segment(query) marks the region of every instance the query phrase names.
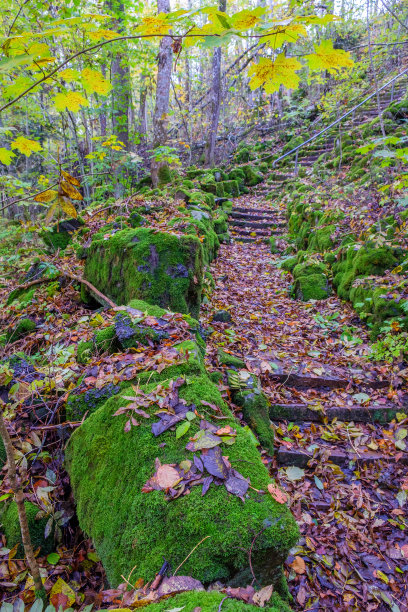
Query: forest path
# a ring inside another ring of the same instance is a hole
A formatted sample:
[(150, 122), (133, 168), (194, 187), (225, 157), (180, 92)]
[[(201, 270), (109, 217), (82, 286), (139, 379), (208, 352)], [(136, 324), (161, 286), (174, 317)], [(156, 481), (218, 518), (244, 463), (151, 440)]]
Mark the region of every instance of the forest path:
[[(203, 323), (214, 330), (208, 340), (209, 347), (207, 357), (210, 366), (220, 369), (217, 359), (218, 347), (244, 359), (247, 369), (261, 377), (262, 387), (272, 404), (271, 417), (275, 434), (275, 455), (272, 459), (262, 452), (272, 475), (290, 495), (292, 510), (299, 523), (302, 536), (298, 548), (287, 562), (290, 588), (298, 610), (408, 610), (408, 601), (402, 572), (408, 571), (408, 542), (401, 504), (408, 488), (406, 466), (408, 454), (400, 449), (398, 440), (406, 433), (397, 422), (401, 418), (403, 397), (396, 380), (391, 381), (391, 366), (374, 364), (366, 359), (368, 335), (353, 309), (334, 295), (323, 301), (300, 302), (289, 298), (290, 275), (276, 266), (280, 256), (272, 254), (261, 233), (251, 244), (237, 242), (223, 246), (211, 269), (215, 282), (215, 289), (202, 309)], [(249, 216), (284, 216), (277, 206), (256, 195), (237, 198), (234, 210), (246, 208)], [(229, 310), (231, 323), (214, 322), (211, 317), (217, 310)]]

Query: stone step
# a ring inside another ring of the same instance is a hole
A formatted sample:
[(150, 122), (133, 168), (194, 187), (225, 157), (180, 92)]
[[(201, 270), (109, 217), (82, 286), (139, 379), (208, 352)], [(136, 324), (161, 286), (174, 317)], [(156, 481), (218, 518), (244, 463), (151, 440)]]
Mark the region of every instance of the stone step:
[(404, 412), (404, 408), (398, 407), (394, 405), (384, 405), (362, 406), (358, 405), (348, 406), (328, 406), (318, 410), (312, 409), (306, 404), (272, 404), (269, 414), (272, 421), (287, 420), (293, 422), (321, 422), (325, 420), (332, 421), (336, 419), (339, 421), (367, 423), (373, 423), (373, 422), (385, 424), (391, 422), (395, 417), (396, 413), (400, 412)]
[(269, 241), (266, 239), (260, 239), (256, 237), (235, 236), (234, 236), (232, 237), (234, 241), (235, 242), (252, 243), (263, 242), (261, 243), (266, 243)]
[(268, 215), (264, 214), (264, 215), (251, 214), (249, 213), (235, 212), (235, 208), (229, 215), (230, 218), (237, 219), (245, 219), (257, 221), (257, 220), (262, 221), (268, 221), (272, 223), (278, 221), (284, 221), (284, 217), (278, 216), (279, 212), (277, 210), (275, 215), (272, 214)]
[(243, 220), (238, 220), (234, 219), (236, 220), (229, 221), (229, 225), (231, 228), (238, 227), (248, 227), (256, 229), (266, 229), (271, 228), (275, 229), (279, 227), (285, 227), (287, 223), (279, 223), (267, 221), (268, 222), (262, 222)]
[[(408, 453), (404, 452), (398, 453), (398, 456), (390, 456), (380, 453), (372, 451), (362, 452), (356, 453), (352, 452), (348, 452), (331, 447), (323, 443), (318, 446), (328, 451), (328, 460), (332, 463), (344, 467), (348, 467), (350, 461), (354, 462), (358, 465), (370, 464), (378, 462), (389, 463), (394, 463), (398, 461), (401, 464), (408, 465)], [(275, 453), (277, 460), (280, 465), (301, 467), (306, 468), (308, 463), (313, 456), (313, 453), (297, 449), (290, 449), (281, 446)]]
[(275, 209), (270, 208), (266, 209), (262, 208), (252, 208), (237, 206), (238, 207), (234, 207), (233, 212), (243, 212), (260, 214), (261, 213), (265, 213), (267, 214), (274, 213)]
[(286, 367), (282, 366), (277, 360), (274, 364), (274, 370), (269, 372), (268, 377), (273, 381), (277, 382), (286, 386), (304, 389), (307, 388), (328, 388), (332, 389), (339, 388), (345, 388), (350, 384), (357, 383), (367, 388), (374, 389), (381, 389), (389, 387), (389, 381), (376, 378), (371, 378), (367, 375), (357, 372), (354, 377), (352, 372), (345, 375), (348, 377), (343, 377), (331, 372), (330, 367), (326, 366), (323, 369), (323, 373), (314, 375), (308, 373), (294, 372)]

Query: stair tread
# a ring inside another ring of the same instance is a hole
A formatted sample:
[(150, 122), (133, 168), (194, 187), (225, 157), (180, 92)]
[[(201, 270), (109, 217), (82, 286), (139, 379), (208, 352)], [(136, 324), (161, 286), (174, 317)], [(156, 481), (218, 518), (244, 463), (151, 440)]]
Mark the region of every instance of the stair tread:
[(283, 420), (287, 420), (295, 422), (303, 422), (307, 421), (316, 422), (320, 422), (324, 419), (332, 420), (336, 419), (340, 421), (351, 421), (365, 423), (377, 422), (385, 424), (390, 422), (398, 412), (404, 409), (394, 404), (388, 404), (384, 405), (380, 404), (367, 406), (356, 405), (348, 406), (336, 406), (331, 405), (325, 406), (320, 410), (315, 410), (307, 404), (281, 404), (273, 403), (270, 409), (270, 417), (272, 421)]
[[(390, 463), (394, 463), (398, 460), (401, 464), (408, 465), (408, 453), (404, 452), (399, 453), (398, 457), (391, 455), (387, 455), (373, 451), (367, 451), (359, 450), (358, 454), (354, 452), (350, 452), (336, 448), (332, 445), (319, 442), (319, 449), (326, 450), (329, 456), (329, 461), (340, 466), (347, 466), (350, 461), (354, 461), (356, 464), (373, 463), (379, 461)], [(286, 448), (281, 446), (276, 452), (277, 462), (282, 465), (296, 465), (294, 466), (305, 468), (310, 460), (313, 456), (313, 452), (301, 449), (291, 448)]]

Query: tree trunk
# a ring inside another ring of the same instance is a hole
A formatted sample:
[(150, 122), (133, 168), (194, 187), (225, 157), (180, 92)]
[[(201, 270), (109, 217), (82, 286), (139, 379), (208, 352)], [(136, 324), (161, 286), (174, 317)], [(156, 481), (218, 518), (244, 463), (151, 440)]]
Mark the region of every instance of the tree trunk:
[[(156, 97), (153, 121), (153, 149), (166, 145), (167, 135), (169, 100), (173, 52), (172, 47), (172, 39), (168, 36), (164, 36), (160, 42), (158, 58), (158, 68), (156, 86)], [(154, 188), (162, 181), (166, 181), (166, 174), (168, 177), (168, 165), (160, 161), (156, 161), (153, 159), (151, 165), (151, 177)], [(158, 13), (166, 13), (170, 12), (170, 0), (157, 0)]]
[[(129, 151), (129, 117), (130, 95), (130, 75), (129, 64), (127, 54), (123, 52), (114, 52), (111, 62), (111, 74), (112, 94), (111, 101), (112, 123), (112, 132), (120, 142), (124, 144), (124, 150)], [(116, 30), (120, 33), (124, 31), (123, 19), (125, 12), (123, 0), (110, 0), (109, 4), (110, 8), (113, 12), (116, 23)], [(117, 165), (114, 170), (116, 182), (115, 185), (115, 197), (118, 198), (122, 197), (124, 192), (124, 185), (122, 181), (120, 165)]]
[[(209, 166), (213, 166), (215, 162), (215, 153), (216, 143), (220, 112), (221, 92), (221, 69), (222, 51), (221, 47), (216, 47), (213, 52), (212, 65), (212, 85), (210, 109), (210, 127), (205, 149), (205, 163)], [(226, 8), (226, 0), (220, 0), (219, 5), (219, 10), (225, 12)]]
[(141, 78), (140, 91), (139, 108), (138, 125), (138, 129), (140, 136), (140, 141), (142, 145), (146, 143), (147, 129), (147, 94), (148, 90), (146, 80), (147, 82), (147, 75), (142, 74)]

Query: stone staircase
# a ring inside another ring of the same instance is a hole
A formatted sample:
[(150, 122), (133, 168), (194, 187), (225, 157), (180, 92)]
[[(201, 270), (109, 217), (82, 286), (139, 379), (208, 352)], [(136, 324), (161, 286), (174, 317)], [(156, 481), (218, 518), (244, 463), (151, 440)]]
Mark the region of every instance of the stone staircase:
[(238, 242), (257, 242), (262, 241), (267, 242), (271, 236), (280, 236), (286, 226), (286, 221), (283, 213), (277, 209), (272, 207), (251, 207), (243, 205), (239, 205), (234, 207), (229, 216), (229, 232), (232, 239)]

